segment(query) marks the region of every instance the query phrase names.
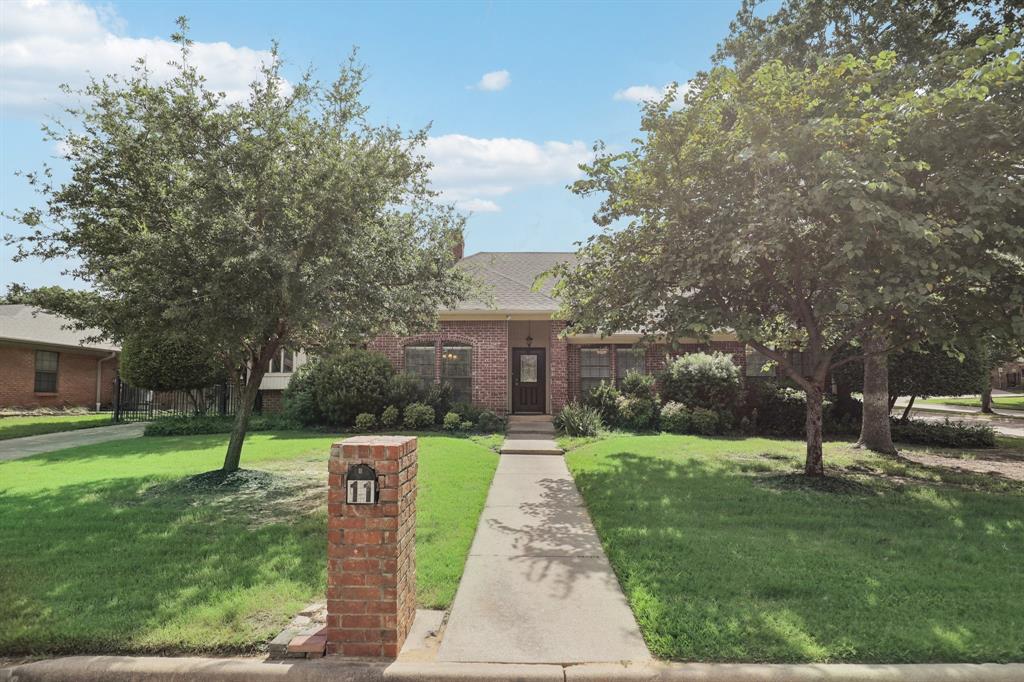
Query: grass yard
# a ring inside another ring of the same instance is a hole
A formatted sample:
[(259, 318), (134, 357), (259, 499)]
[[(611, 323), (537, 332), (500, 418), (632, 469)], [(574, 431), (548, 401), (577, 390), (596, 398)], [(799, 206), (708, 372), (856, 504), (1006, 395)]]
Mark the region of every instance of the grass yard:
[[(1024, 395), (1001, 395), (993, 398), (992, 404), (993, 408), (999, 409), (1024, 411)], [(965, 406), (977, 408), (981, 408), (980, 398), (930, 398), (930, 399), (916, 401), (925, 405), (934, 404), (957, 406)]]
[[(769, 439), (714, 439), (663, 434), (656, 436), (621, 436), (584, 443), (567, 454), (568, 463), (651, 650), (657, 656), (673, 660), (803, 662), (1024, 661), (1024, 483), (994, 477), (919, 466), (856, 451), (839, 442), (826, 444), (825, 461), (831, 478), (819, 486), (809, 486), (801, 476), (804, 443)], [(900, 447), (917, 453), (948, 455), (945, 451)], [(1022, 443), (1006, 440), (1003, 447), (1020, 447)]]
[[(241, 484), (218, 490), (189, 484), (188, 476), (220, 467), (228, 437), (223, 435), (131, 439), (38, 455), (0, 465), (0, 655), (79, 653), (238, 653), (259, 650), (303, 605), (324, 599), (326, 559), (326, 462), (332, 437), (309, 433), (269, 432), (248, 437), (241, 464), (251, 471)], [(446, 607), (452, 600), (497, 461), (494, 438), (469, 439), (430, 434), (421, 437), (417, 531), (418, 595), (421, 607)]]
[(107, 413), (85, 413), (70, 415), (10, 416), (0, 417), (0, 441), (19, 437), (105, 426), (111, 424), (111, 415)]

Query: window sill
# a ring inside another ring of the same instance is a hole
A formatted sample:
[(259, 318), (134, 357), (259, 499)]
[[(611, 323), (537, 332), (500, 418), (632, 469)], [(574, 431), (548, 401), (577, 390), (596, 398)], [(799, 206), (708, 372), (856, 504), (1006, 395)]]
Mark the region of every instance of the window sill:
[(49, 397), (60, 396), (59, 392), (34, 392), (34, 395), (42, 397)]

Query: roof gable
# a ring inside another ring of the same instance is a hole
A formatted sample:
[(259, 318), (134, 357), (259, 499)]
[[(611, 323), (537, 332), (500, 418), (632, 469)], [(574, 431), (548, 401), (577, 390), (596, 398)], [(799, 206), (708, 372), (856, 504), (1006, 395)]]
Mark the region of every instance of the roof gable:
[(480, 252), (466, 257), (459, 261), (458, 266), (480, 278), (494, 300), (490, 302), (470, 299), (462, 302), (453, 309), (457, 311), (531, 311), (552, 313), (558, 309), (559, 303), (552, 295), (555, 278), (546, 278), (534, 292), (534, 285), (538, 277), (559, 263), (574, 260), (575, 254), (571, 252)]

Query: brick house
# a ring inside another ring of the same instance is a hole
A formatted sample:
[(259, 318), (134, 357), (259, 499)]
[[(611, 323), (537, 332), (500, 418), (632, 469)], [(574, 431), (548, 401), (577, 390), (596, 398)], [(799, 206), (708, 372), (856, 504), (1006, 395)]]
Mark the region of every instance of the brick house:
[(572, 259), (574, 254), (566, 252), (482, 252), (460, 259), (459, 265), (481, 278), (493, 297), (491, 301), (464, 300), (457, 308), (441, 310), (436, 330), (408, 337), (380, 336), (369, 342), (366, 347), (386, 354), (398, 370), (416, 374), (426, 382), (452, 383), (455, 401), (467, 401), (502, 415), (538, 413), (555, 414), (568, 402), (579, 398), (603, 380), (617, 382), (631, 369), (655, 374), (663, 368), (668, 356), (703, 350), (729, 352), (740, 367), (758, 373), (765, 359), (748, 353), (733, 335), (719, 334), (703, 345), (694, 339), (681, 339), (670, 347), (661, 343), (645, 344), (640, 334), (622, 333), (601, 337), (594, 335), (561, 335), (567, 323), (557, 317), (558, 302), (552, 297), (553, 281), (543, 281), (535, 288), (536, 278), (558, 263)]
[(108, 407), (112, 401), (113, 383), (118, 365), (119, 347), (106, 343), (87, 343), (84, 339), (96, 333), (92, 331), (80, 332), (63, 328), (67, 322), (64, 318), (37, 310), (27, 305), (0, 305), (0, 408), (43, 408), (86, 407), (92, 409)]

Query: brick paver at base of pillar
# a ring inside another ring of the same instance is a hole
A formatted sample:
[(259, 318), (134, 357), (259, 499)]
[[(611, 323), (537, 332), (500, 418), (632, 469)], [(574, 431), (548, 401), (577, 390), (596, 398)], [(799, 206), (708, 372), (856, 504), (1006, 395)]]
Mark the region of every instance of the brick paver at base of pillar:
[[(402, 436), (359, 436), (332, 445), (329, 467), (328, 516), (327, 653), (349, 656), (394, 658), (398, 655), (415, 617), (415, 516), (416, 506), (417, 438)], [(364, 464), (373, 468), (378, 476), (379, 498), (375, 504), (350, 504), (346, 502), (346, 476), (351, 465)]]

